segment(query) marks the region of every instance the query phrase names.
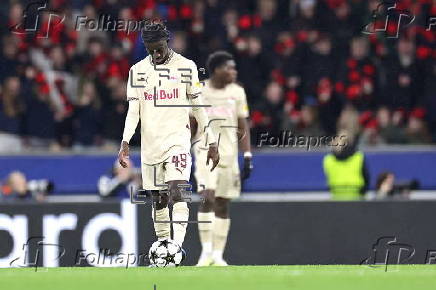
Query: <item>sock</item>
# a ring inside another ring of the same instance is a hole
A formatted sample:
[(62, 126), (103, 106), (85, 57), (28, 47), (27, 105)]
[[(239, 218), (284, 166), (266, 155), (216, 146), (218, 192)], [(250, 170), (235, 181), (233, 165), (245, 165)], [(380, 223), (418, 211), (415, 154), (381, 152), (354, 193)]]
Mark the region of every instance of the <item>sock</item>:
[(213, 223), (215, 216), (214, 212), (198, 212), (198, 221), (211, 221), (211, 223), (198, 223), (198, 225), (199, 235), (202, 247), (202, 251), (201, 255), (202, 257), (211, 255), (212, 253)]
[[(152, 217), (154, 221), (154, 227), (156, 235), (158, 239), (158, 240), (169, 239), (170, 237), (170, 229), (171, 231), (169, 220), (170, 222), (169, 211), (168, 207), (159, 210), (155, 209), (152, 210)], [(156, 223), (156, 221), (165, 221), (168, 223)], [(156, 216), (156, 220), (154, 220), (155, 218), (155, 214)], [(156, 214), (153, 213), (156, 212)]]
[[(172, 220), (174, 221), (187, 221), (189, 218), (189, 209), (186, 202), (177, 202), (173, 204), (172, 216)], [(187, 223), (183, 223), (173, 223), (173, 238), (181, 247), (182, 245), (185, 237), (187, 225)]]
[(215, 218), (213, 226), (213, 258), (216, 259), (222, 259), (222, 256), (226, 245), (228, 232), (230, 227), (230, 220), (229, 218), (225, 219), (221, 218), (215, 216)]

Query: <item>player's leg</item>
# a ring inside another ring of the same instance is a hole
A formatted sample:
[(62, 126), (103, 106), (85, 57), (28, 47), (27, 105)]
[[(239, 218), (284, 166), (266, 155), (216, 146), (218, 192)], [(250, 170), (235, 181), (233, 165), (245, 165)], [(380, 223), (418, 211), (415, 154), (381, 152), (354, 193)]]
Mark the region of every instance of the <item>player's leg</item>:
[(213, 260), (213, 265), (220, 266), (226, 266), (227, 264), (223, 257), (223, 255), (226, 245), (231, 222), (230, 217), (230, 201), (235, 198), (239, 197), (240, 193), (240, 181), (239, 170), (237, 161), (235, 161), (232, 166), (220, 169), (215, 194), (215, 199), (214, 208), (215, 216), (213, 228), (213, 252), (212, 256)]
[(173, 207), (172, 212), (173, 238), (181, 247), (185, 237), (187, 225), (187, 222), (189, 218), (189, 209), (187, 203), (184, 199), (182, 192), (189, 190), (186, 185), (191, 186), (184, 180), (172, 180), (167, 182), (171, 200)]
[(158, 240), (169, 239), (170, 235), (171, 228), (169, 223), (170, 219), (169, 211), (168, 206), (168, 195), (157, 186), (164, 183), (163, 176), (163, 164), (150, 165), (142, 164), (142, 170), (143, 188), (147, 190), (151, 191), (153, 202), (152, 218), (155, 231)]
[(155, 232), (158, 240), (170, 239), (170, 233), (171, 229), (170, 224), (170, 218), (168, 204), (169, 199), (166, 191), (153, 190), (152, 193), (154, 206), (152, 212), (152, 217), (153, 219)]
[(227, 242), (227, 238), (230, 227), (229, 208), (230, 203), (230, 199), (225, 198), (221, 197), (216, 197), (214, 205), (215, 218), (213, 226), (213, 251), (212, 258), (213, 256), (214, 265), (221, 266), (225, 266), (228, 264), (224, 261), (223, 256), (224, 250)]
[(202, 202), (200, 203), (197, 217), (198, 221), (198, 228), (199, 234), (202, 250), (200, 257), (198, 261), (197, 266), (209, 266), (212, 261), (212, 256), (213, 226), (213, 222), (215, 217), (214, 208), (215, 195), (214, 190), (206, 189), (199, 192), (202, 198)]
[(212, 262), (213, 236), (213, 223), (215, 216), (214, 209), (215, 191), (218, 173), (220, 169), (218, 166), (215, 170), (211, 172), (209, 167), (206, 164), (207, 150), (197, 149), (196, 151), (196, 164), (195, 177), (198, 185), (197, 190), (201, 196), (202, 200), (199, 206), (199, 210), (197, 215), (199, 236), (202, 248), (202, 252), (198, 261), (197, 266), (209, 266)]
[(171, 156), (164, 164), (164, 179), (167, 184), (170, 197), (170, 202), (173, 204), (172, 213), (173, 238), (181, 247), (185, 237), (188, 218), (189, 220), (189, 209), (186, 200), (186, 193), (191, 192), (191, 185), (188, 183), (191, 171), (192, 162), (190, 152), (184, 153), (177, 153)]

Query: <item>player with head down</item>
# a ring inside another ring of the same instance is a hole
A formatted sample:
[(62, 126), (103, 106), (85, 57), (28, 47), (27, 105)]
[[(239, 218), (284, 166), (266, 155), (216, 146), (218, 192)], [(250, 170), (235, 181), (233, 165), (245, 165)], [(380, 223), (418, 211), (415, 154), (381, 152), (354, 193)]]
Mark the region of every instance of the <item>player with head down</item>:
[[(245, 92), (243, 88), (236, 83), (237, 72), (235, 66), (235, 62), (232, 55), (223, 51), (217, 51), (209, 56), (207, 63), (210, 78), (205, 81), (202, 95), (206, 103), (212, 106), (205, 109), (211, 122), (211, 128), (218, 141), (220, 153), (220, 163), (212, 173), (206, 165), (207, 153), (207, 135), (200, 136), (200, 141), (193, 146), (196, 158), (195, 173), (199, 192), (203, 198), (203, 203), (199, 205), (198, 220), (203, 222), (198, 224), (200, 239), (202, 246), (202, 253), (197, 265), (202, 266), (214, 265), (219, 266), (227, 266), (227, 262), (222, 258), (225, 247), (230, 226), (229, 205), (230, 201), (240, 195), (240, 178), (244, 179), (248, 178), (252, 169), (250, 142), (250, 134), (247, 119), (249, 115)], [(244, 163), (241, 178), (238, 164), (238, 142), (244, 155)], [(214, 221), (208, 224), (204, 221)]]
[[(129, 103), (129, 107), (125, 122), (123, 137), (118, 157), (120, 164), (124, 167), (128, 166), (129, 150), (129, 142), (134, 133), (139, 121), (141, 122), (141, 169), (144, 189), (151, 191), (154, 196), (159, 196), (153, 215), (155, 232), (159, 240), (170, 239), (171, 225), (168, 204), (172, 204), (172, 221), (187, 221), (189, 217), (189, 209), (182, 194), (190, 189), (188, 184), (191, 168), (191, 151), (190, 111), (208, 137), (207, 163), (212, 160), (212, 169), (216, 167), (219, 161), (218, 147), (213, 134), (208, 127), (209, 120), (202, 104), (201, 95), (202, 84), (199, 83), (197, 67), (194, 62), (168, 48), (169, 32), (163, 23), (147, 21), (141, 32), (143, 41), (149, 55), (131, 67), (127, 88), (127, 99)], [(172, 223), (173, 231), (173, 238), (181, 247), (184, 240), (187, 224), (183, 222)]]

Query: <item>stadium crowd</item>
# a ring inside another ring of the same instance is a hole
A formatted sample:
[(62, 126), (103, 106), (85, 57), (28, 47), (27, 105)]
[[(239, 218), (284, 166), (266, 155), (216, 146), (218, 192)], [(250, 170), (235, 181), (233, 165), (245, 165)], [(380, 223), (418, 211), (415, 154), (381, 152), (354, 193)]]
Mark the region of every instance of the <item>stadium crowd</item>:
[[(137, 20), (153, 18), (165, 19), (171, 32), (171, 48), (194, 61), (203, 69), (208, 54), (219, 49), (227, 50), (236, 56), (240, 81), (245, 88), (250, 106), (253, 143), (259, 134), (266, 131), (278, 135), (281, 130), (290, 130), (298, 135), (334, 135), (339, 129), (349, 129), (361, 135), (360, 142), (366, 145), (393, 144), (424, 144), (436, 142), (436, 97), (435, 32), (426, 28), (430, 15), (436, 15), (436, 7), (433, 0), (403, 0), (398, 2), (384, 32), (374, 34), (374, 28), (384, 24), (384, 18), (373, 20), (374, 11), (380, 11), (380, 0), (241, 0), (237, 1), (123, 0), (49, 0), (49, 13), (41, 13), (39, 20), (35, 7), (27, 6), (31, 1), (2, 1), (0, 8), (1, 57), (0, 62), (0, 152), (19, 151), (36, 148), (54, 150), (92, 148), (102, 150), (116, 150), (121, 139), (127, 107), (125, 87), (130, 66), (146, 55), (139, 34), (121, 29), (77, 29), (78, 16), (96, 19), (105, 14), (106, 19)], [(32, 18), (30, 9), (34, 9), (33, 23), (39, 23), (37, 31), (31, 34), (23, 28)], [(407, 25), (398, 22), (401, 10), (410, 16)], [(201, 71), (200, 76), (206, 78), (207, 72)]]

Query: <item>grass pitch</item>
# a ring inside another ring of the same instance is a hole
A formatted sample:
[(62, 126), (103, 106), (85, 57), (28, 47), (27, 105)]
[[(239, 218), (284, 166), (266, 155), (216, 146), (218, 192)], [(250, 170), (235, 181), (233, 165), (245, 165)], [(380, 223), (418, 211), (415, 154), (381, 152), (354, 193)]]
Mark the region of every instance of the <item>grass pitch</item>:
[(279, 290), (284, 289), (361, 290), (395, 290), (415, 290), (436, 289), (436, 265), (407, 265), (379, 267), (338, 265), (320, 266), (253, 266), (207, 267), (200, 268), (192, 267), (168, 268), (161, 269), (140, 267), (127, 269), (121, 268), (39, 268), (37, 272), (31, 268), (0, 269), (0, 289), (19, 290), (25, 289), (38, 290), (152, 290), (215, 290), (236, 289), (240, 290), (267, 289)]

